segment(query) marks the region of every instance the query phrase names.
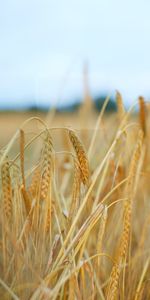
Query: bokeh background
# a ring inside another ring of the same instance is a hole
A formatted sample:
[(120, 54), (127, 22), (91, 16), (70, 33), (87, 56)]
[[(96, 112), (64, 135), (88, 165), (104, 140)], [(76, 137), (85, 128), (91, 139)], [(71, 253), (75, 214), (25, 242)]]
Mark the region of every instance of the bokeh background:
[(113, 97), (116, 88), (123, 94), (126, 105), (130, 104), (141, 94), (149, 99), (150, 93), (150, 20), (149, 16), (150, 8), (150, 2), (147, 0), (128, 0), (124, 1), (114, 0), (9, 0), (2, 1), (0, 1), (0, 109), (22, 109), (30, 106), (37, 107), (62, 105), (76, 101), (78, 99), (82, 100), (83, 90), (83, 71), (85, 63), (88, 67), (89, 85), (91, 94), (93, 97), (101, 95), (105, 95), (109, 94)]

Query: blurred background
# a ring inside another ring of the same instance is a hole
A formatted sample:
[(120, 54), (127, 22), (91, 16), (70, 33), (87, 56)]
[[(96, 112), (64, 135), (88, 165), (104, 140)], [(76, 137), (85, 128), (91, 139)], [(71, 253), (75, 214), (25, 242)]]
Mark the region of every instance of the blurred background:
[[(82, 102), (85, 94), (88, 91), (93, 99), (103, 99), (109, 94), (113, 100), (116, 88), (121, 92), (126, 106), (130, 105), (136, 100), (139, 95), (144, 95), (148, 101), (150, 94), (150, 41), (149, 37), (150, 33), (150, 20), (149, 16), (150, 8), (150, 1), (146, 0), (127, 0), (125, 1), (113, 0), (23, 0), (1, 0), (0, 5), (0, 111), (12, 110), (17, 111), (46, 109), (55, 107), (66, 110), (70, 110), (72, 105)], [(1, 120), (6, 121), (5, 115), (1, 116)]]

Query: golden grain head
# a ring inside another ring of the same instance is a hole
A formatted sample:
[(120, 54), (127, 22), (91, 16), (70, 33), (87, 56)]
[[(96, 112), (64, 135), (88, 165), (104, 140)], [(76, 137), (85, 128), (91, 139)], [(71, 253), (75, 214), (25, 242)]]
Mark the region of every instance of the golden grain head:
[(52, 171), (53, 166), (52, 155), (53, 148), (52, 139), (50, 135), (51, 134), (47, 134), (47, 135), (44, 142), (44, 147), (43, 152), (42, 163), (41, 170), (42, 168), (41, 185), (41, 199), (44, 200), (45, 200), (48, 194), (50, 185), (51, 176), (53, 169)]
[(121, 93), (118, 91), (116, 91), (116, 98), (117, 106), (119, 121), (121, 122), (122, 121), (124, 116), (125, 116), (125, 110), (122, 97)]
[(86, 153), (86, 152), (82, 143), (79, 138), (75, 133), (74, 131), (70, 130), (69, 131), (69, 137), (74, 149), (76, 153), (80, 168), (81, 172), (81, 179), (83, 183), (83, 184), (87, 185), (89, 182), (90, 177), (90, 173), (88, 159)]
[(3, 200), (5, 216), (6, 214), (7, 218), (9, 218), (11, 217), (12, 209), (12, 188), (10, 172), (10, 166), (9, 161), (5, 161), (2, 166), (1, 170), (2, 184)]
[(146, 134), (146, 109), (144, 97), (140, 96), (138, 100), (139, 100), (139, 120), (142, 131), (143, 129), (144, 137)]

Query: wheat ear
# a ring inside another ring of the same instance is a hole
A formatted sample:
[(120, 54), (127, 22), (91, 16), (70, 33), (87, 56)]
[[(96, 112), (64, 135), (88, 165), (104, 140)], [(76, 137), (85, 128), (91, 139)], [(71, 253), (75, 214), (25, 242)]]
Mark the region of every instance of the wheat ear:
[(48, 194), (50, 183), (52, 167), (52, 139), (49, 133), (48, 133), (44, 143), (43, 156), (42, 171), (43, 169), (41, 180), (41, 199), (44, 200), (46, 199)]
[(25, 182), (24, 167), (24, 153), (25, 137), (24, 132), (21, 128), (20, 130), (20, 164), (21, 168), (22, 182), (22, 183), (25, 188)]
[(72, 144), (76, 153), (78, 159), (81, 172), (81, 179), (84, 185), (88, 185), (90, 176), (89, 165), (87, 157), (86, 152), (83, 145), (78, 137), (73, 130), (69, 130), (69, 137)]
[(119, 250), (119, 257), (120, 261), (123, 261), (125, 258), (126, 257), (129, 243), (130, 236), (131, 224), (131, 217), (132, 209), (132, 205), (130, 200), (127, 200), (125, 204), (124, 205), (124, 217), (123, 232), (121, 238), (121, 240)]
[(5, 161), (2, 166), (1, 172), (2, 180), (2, 189), (3, 195), (4, 207), (4, 211), (7, 218), (10, 219), (12, 211), (12, 190), (11, 181), (10, 170), (9, 168), (10, 166), (8, 161)]
[(31, 209), (31, 202), (29, 194), (26, 190), (23, 184), (21, 187), (21, 191), (24, 202), (27, 215), (28, 215)]
[(28, 190), (29, 193), (32, 197), (33, 198), (36, 196), (40, 180), (41, 176), (41, 169), (39, 165), (34, 171), (34, 172), (32, 176), (31, 182), (29, 187)]
[(116, 91), (116, 100), (117, 104), (118, 116), (120, 122), (122, 122), (123, 118), (125, 115), (125, 110), (123, 102), (122, 96), (119, 91)]
[(81, 180), (81, 172), (79, 167), (78, 160), (77, 162), (75, 158), (74, 160), (74, 180), (73, 184), (72, 199), (69, 212), (69, 223), (70, 223), (77, 210), (79, 203), (80, 192)]
[(49, 232), (51, 229), (51, 223), (52, 219), (51, 221), (52, 209), (52, 203), (51, 199), (52, 201), (51, 196), (51, 185), (50, 183), (49, 192), (49, 197), (47, 199), (47, 208), (46, 223), (46, 232)]
[(138, 163), (141, 153), (142, 146), (143, 142), (143, 131), (141, 130), (139, 130), (138, 136), (138, 140), (136, 146), (131, 160), (131, 164), (130, 166), (128, 179), (127, 188), (129, 193), (129, 197), (132, 197), (133, 185), (134, 180), (136, 173)]
[(120, 269), (120, 265), (116, 262), (113, 267), (110, 275), (110, 279), (109, 284), (107, 290), (107, 295), (106, 300), (117, 300), (118, 298), (119, 285)]
[(141, 96), (140, 96), (138, 100), (139, 102), (139, 120), (142, 131), (143, 129), (144, 137), (146, 134), (146, 110), (144, 98)]

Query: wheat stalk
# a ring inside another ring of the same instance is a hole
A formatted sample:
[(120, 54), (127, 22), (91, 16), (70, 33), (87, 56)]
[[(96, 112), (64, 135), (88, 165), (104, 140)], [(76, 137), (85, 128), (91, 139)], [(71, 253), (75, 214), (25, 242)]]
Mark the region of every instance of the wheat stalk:
[[(101, 253), (102, 251), (102, 244), (105, 231), (106, 224), (107, 220), (107, 206), (105, 206), (102, 215), (100, 222), (100, 224), (98, 234), (97, 242), (96, 253)], [(95, 269), (99, 270), (100, 264), (100, 257), (98, 257), (97, 262)]]

